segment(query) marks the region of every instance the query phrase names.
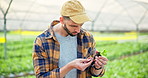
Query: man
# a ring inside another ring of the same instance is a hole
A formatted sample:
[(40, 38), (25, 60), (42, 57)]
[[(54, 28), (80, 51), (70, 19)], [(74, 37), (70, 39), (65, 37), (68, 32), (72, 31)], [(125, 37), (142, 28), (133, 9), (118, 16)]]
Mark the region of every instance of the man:
[[(91, 78), (92, 76), (99, 77), (103, 76), (104, 72), (105, 72), (104, 65), (106, 65), (108, 59), (104, 57), (100, 56), (98, 57), (96, 56), (95, 55), (96, 50), (95, 49), (95, 43), (93, 38), (91, 34), (85, 30), (81, 28), (84, 23), (85, 22), (90, 20), (87, 15), (86, 16), (85, 10), (79, 1), (75, 0), (70, 0), (72, 1), (67, 1), (63, 6), (61, 10), (61, 16), (59, 21), (55, 21), (51, 24), (50, 28), (45, 31), (37, 37), (34, 44), (33, 61), (35, 73), (37, 78), (84, 78)], [(95, 59), (94, 60), (94, 55), (95, 57)]]

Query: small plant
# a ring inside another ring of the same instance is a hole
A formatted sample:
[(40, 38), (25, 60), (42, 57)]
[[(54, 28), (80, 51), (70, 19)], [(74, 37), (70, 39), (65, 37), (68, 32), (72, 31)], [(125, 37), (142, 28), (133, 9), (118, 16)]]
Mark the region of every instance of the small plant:
[(106, 50), (102, 50), (104, 51), (100, 52), (101, 56), (103, 56), (107, 57), (107, 51)]
[(103, 56), (107, 57), (107, 52), (108, 51), (104, 50), (101, 52), (96, 51), (96, 56)]

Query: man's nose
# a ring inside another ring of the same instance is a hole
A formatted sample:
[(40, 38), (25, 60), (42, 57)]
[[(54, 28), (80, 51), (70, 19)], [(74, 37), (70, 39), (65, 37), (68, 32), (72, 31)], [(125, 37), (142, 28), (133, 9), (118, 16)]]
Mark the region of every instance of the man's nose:
[(75, 32), (79, 33), (81, 28), (81, 26), (77, 26), (75, 29)]
[(80, 31), (80, 27), (79, 29), (75, 29), (75, 32), (79, 33)]

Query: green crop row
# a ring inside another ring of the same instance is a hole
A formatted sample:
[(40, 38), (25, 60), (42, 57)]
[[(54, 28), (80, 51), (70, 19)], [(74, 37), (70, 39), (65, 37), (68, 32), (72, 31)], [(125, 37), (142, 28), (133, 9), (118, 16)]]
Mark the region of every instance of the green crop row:
[(122, 56), (130, 55), (141, 51), (145, 51), (148, 50), (148, 44), (147, 46), (148, 43), (144, 43), (130, 42), (123, 42), (125, 43), (120, 43), (112, 45), (100, 46), (96, 46), (98, 51), (103, 51), (105, 49), (108, 51), (107, 56), (109, 60), (113, 60), (121, 57)]
[[(19, 57), (30, 56), (32, 53), (33, 43), (33, 39), (25, 39), (27, 40), (17, 41), (8, 41), (7, 46), (7, 56), (8, 58)], [(4, 48), (3, 44), (0, 44), (0, 52), (1, 50), (0, 55), (0, 59), (4, 58), (4, 50), (3, 46)]]
[(32, 57), (31, 56), (29, 57), (16, 58), (4, 60), (0, 60), (0, 68), (1, 66), (0, 71), (0, 75), (4, 75), (15, 74), (22, 72), (26, 72), (33, 71), (33, 66)]
[(113, 45), (119, 43), (116, 41), (96, 41), (96, 46), (106, 46)]
[[(16, 41), (8, 42), (8, 53), (7, 53), (8, 58), (9, 59), (5, 60), (1, 57), (3, 57), (3, 48), (1, 46), (2, 46), (4, 45), (0, 44), (0, 49), (1, 50), (0, 55), (0, 67), (1, 67), (0, 71), (0, 75), (19, 74), (17, 73), (24, 72), (33, 71), (32, 58), (32, 54), (33, 40), (23, 40), (20, 42), (21, 41)], [(98, 42), (97, 42), (96, 46), (99, 51), (103, 51), (105, 48), (108, 52), (108, 56), (107, 56), (109, 60), (117, 59), (118, 58), (122, 56), (132, 54), (136, 52), (138, 52), (142, 50), (148, 50), (148, 46), (147, 43), (143, 43), (127, 42), (123, 43), (109, 42), (107, 46), (107, 42), (103, 42), (102, 44)], [(112, 44), (110, 43), (116, 43), (114, 44), (110, 45)], [(105, 47), (104, 45), (105, 43)]]
[(126, 58), (125, 58), (121, 60), (119, 60), (109, 61), (107, 66), (106, 67), (106, 72), (104, 76), (101, 78), (148, 78), (148, 73), (147, 75), (148, 71), (148, 60), (146, 59), (148, 56), (148, 52), (144, 53), (142, 53), (138, 55), (133, 56)]
[[(104, 46), (100, 46), (104, 44), (104, 43), (106, 44), (107, 42), (98, 42), (96, 45), (96, 46), (99, 51), (103, 51), (105, 48), (109, 53), (109, 55), (108, 56), (111, 60), (119, 57), (122, 55), (126, 55), (131, 54), (135, 52), (137, 52), (141, 50), (148, 50), (148, 47), (147, 43), (141, 43), (129, 42), (117, 44), (114, 44), (115, 43), (117, 42), (108, 42), (110, 43), (108, 45)], [(30, 40), (27, 41), (29, 42), (24, 41), (20, 42), (16, 41), (14, 42), (10, 42), (8, 45), (8, 49), (7, 53), (8, 59), (10, 56), (10, 58), (14, 57), (18, 57), (29, 56), (32, 54), (33, 40), (28, 41)], [(3, 58), (4, 56), (3, 49), (4, 48), (0, 47), (1, 52), (0, 53), (0, 58)], [(112, 43), (113, 43), (111, 46), (110, 44)], [(101, 43), (103, 44), (100, 44)], [(2, 44), (1, 45), (2, 47)]]

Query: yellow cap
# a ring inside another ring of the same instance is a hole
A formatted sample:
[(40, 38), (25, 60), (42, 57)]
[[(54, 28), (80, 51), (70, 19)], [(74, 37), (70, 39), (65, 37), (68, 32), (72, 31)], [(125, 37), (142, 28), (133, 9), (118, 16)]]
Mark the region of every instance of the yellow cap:
[(61, 14), (62, 16), (66, 16), (70, 17), (70, 19), (76, 23), (80, 24), (86, 22), (86, 21), (90, 21), (90, 18), (87, 16), (84, 8), (80, 2), (76, 0), (70, 0), (72, 1), (68, 1), (64, 3), (61, 10)]

